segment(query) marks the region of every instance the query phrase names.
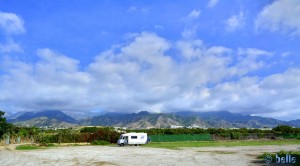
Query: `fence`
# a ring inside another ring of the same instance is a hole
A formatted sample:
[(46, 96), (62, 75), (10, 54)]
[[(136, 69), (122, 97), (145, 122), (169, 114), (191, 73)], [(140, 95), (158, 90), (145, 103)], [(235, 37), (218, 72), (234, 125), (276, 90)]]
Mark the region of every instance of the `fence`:
[(212, 140), (212, 136), (209, 134), (181, 134), (177, 135), (150, 135), (151, 141), (154, 142), (168, 142), (185, 141), (210, 141)]

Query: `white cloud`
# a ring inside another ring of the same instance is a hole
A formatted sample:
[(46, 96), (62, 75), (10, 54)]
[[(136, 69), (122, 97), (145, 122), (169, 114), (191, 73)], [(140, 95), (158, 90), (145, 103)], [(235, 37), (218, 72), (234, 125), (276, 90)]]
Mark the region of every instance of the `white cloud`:
[(246, 73), (260, 69), (266, 66), (265, 62), (261, 59), (268, 57), (270, 57), (274, 54), (271, 52), (254, 48), (238, 48), (237, 53), (238, 57), (237, 59), (237, 63), (238, 71), (243, 75)]
[(176, 44), (176, 45), (179, 50), (181, 55), (185, 57), (185, 59), (189, 59), (188, 60), (196, 58), (201, 56), (204, 48), (203, 42), (200, 40), (193, 40), (191, 41), (178, 41)]
[(255, 57), (260, 56), (272, 56), (273, 54), (274, 53), (263, 50), (254, 48), (246, 48), (248, 49), (239, 48), (238, 51), (238, 55), (247, 55)]
[(184, 29), (184, 31), (182, 33), (182, 37), (186, 39), (191, 39), (196, 37), (197, 29), (198, 29), (198, 25), (197, 24)]
[(41, 58), (36, 64), (28, 64), (21, 61), (8, 59), (4, 60), (2, 64), (7, 74), (1, 76), (1, 81), (0, 88), (4, 95), (0, 97), (0, 100), (10, 102), (19, 109), (32, 110), (50, 109), (75, 110), (83, 109), (84, 106), (88, 106), (89, 101), (87, 95), (86, 87), (89, 83), (90, 79), (88, 73), (81, 72), (77, 70), (77, 61), (67, 57), (55, 53), (48, 49), (38, 51)]
[(208, 48), (204, 45), (203, 41), (199, 40), (188, 40), (186, 41), (178, 41), (176, 44), (177, 48), (180, 52), (183, 57), (187, 60), (196, 60), (206, 55), (223, 55), (231, 52), (231, 49), (224, 47), (219, 46), (215, 46)]
[(19, 52), (23, 52), (23, 51), (19, 44), (14, 42), (13, 40), (8, 40), (8, 42), (4, 44), (1, 44), (0, 42), (0, 52), (4, 53)]
[[(286, 70), (284, 73), (274, 74), (261, 79), (257, 77), (244, 77), (237, 81), (231, 82), (227, 82), (221, 83), (214, 87), (209, 90), (209, 97), (201, 101), (198, 107), (208, 110), (218, 110), (221, 108), (223, 109), (241, 113), (241, 112), (262, 116), (272, 117), (280, 119), (294, 119), (300, 116), (300, 110), (297, 104), (300, 100), (298, 93), (300, 90), (300, 69), (298, 68)], [(200, 102), (197, 100), (193, 101), (197, 104)]]
[(24, 22), (20, 17), (19, 18), (16, 14), (12, 13), (8, 13), (2, 12), (0, 10), (0, 28), (2, 28), (5, 33), (10, 34), (17, 34), (24, 33), (25, 31), (24, 24), (23, 26)]
[(79, 63), (79, 61), (75, 60), (63, 55), (61, 55), (49, 49), (39, 49), (37, 52), (38, 56), (40, 56), (41, 60), (41, 64), (45, 67), (43, 64), (48, 65), (49, 65), (57, 71), (61, 70), (64, 71), (71, 71), (69, 72), (76, 71), (77, 69), (77, 67)]
[(200, 10), (192, 10), (194, 11), (190, 12), (188, 16), (186, 17), (190, 19), (195, 19), (199, 17), (201, 12)]
[(132, 13), (139, 11), (138, 10), (136, 6), (130, 6), (127, 10), (127, 12)]
[(267, 6), (259, 13), (257, 18), (255, 21), (255, 25), (257, 30), (262, 29), (266, 29), (274, 32), (277, 31), (291, 35), (300, 35), (300, 1), (296, 0), (281, 0), (279, 1), (275, 1), (271, 4)]
[(227, 30), (230, 31), (234, 31), (244, 26), (245, 22), (245, 17), (243, 12), (241, 12), (237, 15), (234, 15), (229, 18), (225, 21), (226, 27), (227, 25)]
[(218, 1), (219, 0), (210, 0), (206, 7), (211, 8), (215, 7), (217, 5)]
[(185, 23), (186, 25), (182, 33), (182, 37), (186, 39), (192, 39), (196, 37), (196, 35), (198, 27), (198, 23), (196, 23), (196, 19), (200, 16), (201, 11), (199, 10), (195, 10), (191, 11), (188, 15), (189, 16), (184, 17), (181, 21), (183, 21), (184, 25)]
[[(15, 110), (32, 110), (55, 109), (67, 111), (81, 111), (100, 110), (126, 112), (134, 112), (142, 110), (157, 112), (183, 110), (206, 111), (226, 109), (230, 111), (262, 115), (267, 111), (275, 117), (275, 112), (286, 112), (286, 117), (299, 115), (297, 105), (300, 101), (298, 96), (300, 81), (300, 69), (296, 68), (264, 78), (246, 76), (252, 71), (263, 69), (264, 57), (271, 57), (273, 53), (255, 48), (240, 48), (236, 50), (221, 46), (210, 46), (199, 40), (182, 40), (174, 43), (149, 32), (143, 32), (132, 37), (127, 44), (116, 46), (100, 54), (84, 70), (78, 67), (79, 61), (49, 49), (40, 49), (37, 53), (39, 57), (36, 63), (29, 64), (21, 61), (7, 58), (1, 61), (1, 69), (5, 74), (0, 75), (0, 105), (13, 105)], [(171, 49), (176, 55), (167, 55)], [(9, 106), (2, 109), (11, 109)]]

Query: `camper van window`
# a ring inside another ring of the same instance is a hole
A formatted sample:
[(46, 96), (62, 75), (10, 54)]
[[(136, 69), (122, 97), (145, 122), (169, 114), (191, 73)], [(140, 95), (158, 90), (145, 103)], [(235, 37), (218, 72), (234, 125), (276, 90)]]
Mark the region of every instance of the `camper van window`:
[(131, 136), (131, 139), (137, 139), (137, 136)]

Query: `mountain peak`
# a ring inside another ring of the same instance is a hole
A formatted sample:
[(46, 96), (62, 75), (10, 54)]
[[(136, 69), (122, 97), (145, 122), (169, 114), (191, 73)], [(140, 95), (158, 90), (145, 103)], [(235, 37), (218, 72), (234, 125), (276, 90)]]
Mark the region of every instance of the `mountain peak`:
[(55, 119), (61, 121), (63, 121), (69, 123), (77, 123), (76, 119), (73, 118), (67, 115), (61, 111), (57, 110), (44, 110), (46, 111), (32, 112), (26, 112), (22, 114), (14, 119), (12, 119), (8, 120), (13, 122), (18, 121), (25, 121), (30, 120), (36, 118), (42, 117), (46, 117), (50, 119)]
[(152, 114), (147, 111), (139, 111), (141, 112), (137, 113), (137, 115), (147, 115)]

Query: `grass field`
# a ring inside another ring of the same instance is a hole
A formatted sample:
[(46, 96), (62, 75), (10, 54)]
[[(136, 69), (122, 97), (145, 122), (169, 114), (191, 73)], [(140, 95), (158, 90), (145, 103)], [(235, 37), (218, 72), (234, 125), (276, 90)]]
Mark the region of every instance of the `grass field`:
[(287, 145), (300, 144), (300, 140), (299, 139), (297, 140), (249, 140), (229, 141), (209, 141), (189, 142), (152, 142), (149, 144), (145, 145), (145, 147), (165, 148), (170, 149), (179, 149), (185, 147), (219, 147), (223, 146), (227, 147), (238, 146), (253, 146), (272, 145)]
[(42, 149), (42, 147), (35, 146), (31, 145), (20, 145), (16, 147), (16, 150), (31, 150)]

